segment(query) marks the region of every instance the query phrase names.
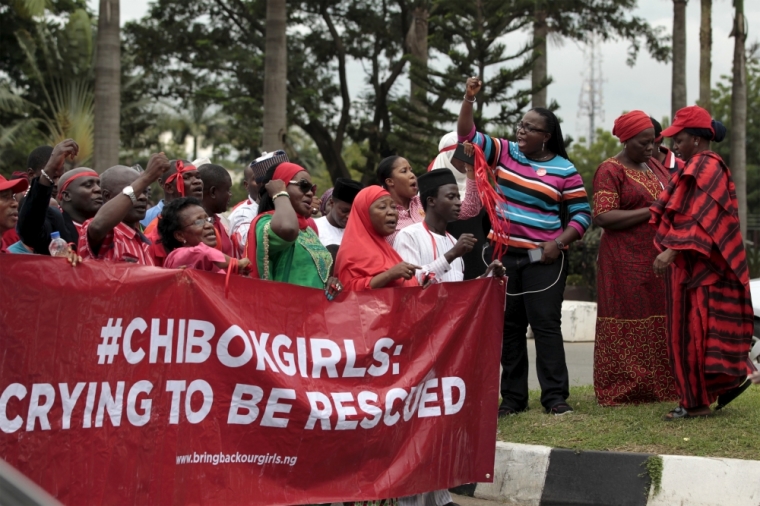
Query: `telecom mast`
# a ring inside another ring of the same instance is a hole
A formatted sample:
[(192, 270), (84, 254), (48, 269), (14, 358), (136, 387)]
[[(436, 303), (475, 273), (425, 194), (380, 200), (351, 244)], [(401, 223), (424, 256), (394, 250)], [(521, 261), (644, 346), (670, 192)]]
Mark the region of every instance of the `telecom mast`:
[(579, 124), (578, 129), (581, 133), (587, 128), (588, 134), (587, 138), (588, 146), (594, 143), (596, 131), (596, 124), (604, 122), (604, 108), (603, 85), (604, 81), (602, 69), (602, 58), (600, 47), (599, 38), (595, 35), (590, 38), (583, 51), (584, 55), (584, 69), (581, 73), (583, 80), (578, 105), (577, 119)]

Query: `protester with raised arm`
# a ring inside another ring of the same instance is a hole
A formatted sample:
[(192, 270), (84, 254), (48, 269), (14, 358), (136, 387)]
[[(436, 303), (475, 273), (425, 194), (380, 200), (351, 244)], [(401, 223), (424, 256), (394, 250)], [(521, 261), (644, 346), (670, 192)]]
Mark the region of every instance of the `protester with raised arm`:
[(288, 161), (287, 155), (281, 150), (269, 153), (265, 153), (250, 163), (244, 172), (244, 180), (248, 182), (246, 186), (249, 194), (249, 198), (237, 204), (229, 216), (229, 231), (237, 256), (243, 258), (248, 237), (248, 233), (250, 225), (257, 215), (263, 186), (263, 182), (267, 172), (271, 167), (275, 167), (281, 163)]
[[(568, 259), (562, 254), (571, 243), (581, 238), (591, 221), (589, 204), (582, 180), (574, 166), (567, 158), (561, 128), (555, 115), (547, 109), (535, 108), (526, 113), (516, 127), (516, 142), (493, 138), (475, 130), (473, 107), (482, 84), (479, 78), (468, 78), (457, 126), (460, 142), (470, 141), (481, 149), (489, 165), (495, 164), (495, 177), (500, 191), (507, 200), (496, 209), (497, 219), (489, 238), (509, 248), (500, 259), (509, 276), (502, 356), (503, 373), (501, 385), (502, 403), (499, 409), (499, 417), (526, 411), (528, 404), (528, 374), (527, 329), (529, 323), (535, 335), (537, 373), (542, 392), (541, 402), (547, 412), (558, 415), (573, 411), (566, 401), (569, 395), (569, 382), (561, 330), (561, 312)], [(531, 263), (527, 252), (541, 247), (540, 261)]]
[(278, 281), (325, 290), (325, 294), (330, 300), (344, 288), (332, 274), (333, 266), (332, 256), (319, 240), (311, 214), (313, 198), (316, 190), (308, 170), (288, 161), (269, 168), (262, 183), (259, 214), (250, 226), (246, 249), (246, 257), (251, 261), (252, 275), (261, 279)]
[[(93, 170), (86, 168), (79, 168), (63, 173), (66, 158), (75, 158), (80, 147), (71, 139), (67, 139), (58, 144), (53, 150), (49, 160), (38, 177), (33, 179), (26, 197), (20, 210), (18, 229), (21, 242), (33, 252), (38, 254), (49, 255), (48, 247), (51, 241), (51, 232), (58, 232), (65, 241), (77, 245), (79, 241), (79, 232), (83, 223), (94, 216), (100, 208), (103, 202), (100, 185), (100, 176)], [(56, 198), (59, 208), (49, 206), (51, 198)], [(54, 196), (53, 191), (57, 186), (58, 192)]]
[(196, 198), (200, 200), (203, 198), (203, 187), (196, 167), (190, 162), (186, 160), (171, 160), (171, 166), (169, 171), (157, 180), (163, 191), (165, 197), (155, 205), (146, 211), (146, 216), (141, 221), (141, 225), (145, 226), (145, 233), (149, 235), (154, 231), (157, 226), (157, 219), (164, 205), (175, 199), (187, 196)]
[(145, 265), (155, 265), (149, 250), (150, 242), (139, 230), (140, 220), (144, 218), (147, 204), (146, 188), (170, 169), (170, 163), (166, 156), (161, 153), (151, 156), (146, 170), (141, 174), (131, 167), (115, 166), (108, 169), (101, 175), (101, 187), (104, 203), (95, 216), (83, 224), (79, 241), (79, 254), (84, 259), (98, 259), (116, 262), (127, 262)]

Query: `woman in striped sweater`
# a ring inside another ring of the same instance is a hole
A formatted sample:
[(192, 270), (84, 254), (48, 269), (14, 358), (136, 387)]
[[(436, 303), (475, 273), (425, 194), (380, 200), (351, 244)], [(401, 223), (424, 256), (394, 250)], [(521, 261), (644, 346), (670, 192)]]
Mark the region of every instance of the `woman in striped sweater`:
[[(567, 259), (564, 252), (571, 243), (581, 238), (591, 222), (590, 208), (581, 177), (567, 156), (560, 126), (556, 116), (547, 109), (535, 108), (525, 114), (516, 129), (516, 142), (492, 138), (475, 130), (472, 108), (483, 83), (478, 78), (468, 78), (457, 126), (460, 142), (469, 141), (481, 148), (507, 202), (496, 209), (497, 216), (506, 222), (507, 236), (490, 232), (489, 239), (502, 243), (509, 249), (500, 259), (509, 278), (503, 337), (500, 417), (526, 411), (528, 404), (528, 381), (527, 326), (531, 325), (535, 337), (537, 373), (542, 392), (541, 402), (547, 413), (560, 415), (573, 411), (566, 401), (569, 395), (569, 381), (561, 331), (561, 310), (567, 270)], [(528, 251), (542, 249), (539, 260), (531, 264)]]

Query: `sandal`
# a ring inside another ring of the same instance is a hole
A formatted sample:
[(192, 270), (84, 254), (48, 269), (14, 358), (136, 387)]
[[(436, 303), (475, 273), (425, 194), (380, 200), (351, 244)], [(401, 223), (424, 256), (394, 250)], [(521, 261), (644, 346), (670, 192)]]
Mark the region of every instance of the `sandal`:
[(736, 399), (740, 395), (753, 383), (747, 378), (741, 385), (730, 390), (718, 396), (717, 401), (717, 405), (715, 411), (720, 410), (732, 401)]
[(683, 406), (678, 406), (662, 418), (666, 421), (673, 421), (679, 419), (704, 418), (712, 416), (713, 414), (712, 412), (698, 415), (694, 415), (689, 413), (687, 409), (682, 407)]

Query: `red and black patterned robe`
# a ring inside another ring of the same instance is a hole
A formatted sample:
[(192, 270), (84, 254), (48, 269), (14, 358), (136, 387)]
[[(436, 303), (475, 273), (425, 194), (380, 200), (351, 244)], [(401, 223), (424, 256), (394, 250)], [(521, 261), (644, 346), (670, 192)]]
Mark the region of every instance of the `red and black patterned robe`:
[(753, 316), (749, 287), (749, 275), (738, 216), (735, 188), (729, 169), (716, 153), (706, 151), (697, 154), (688, 160), (685, 167), (674, 175), (669, 185), (652, 207), (652, 223), (656, 228), (655, 245), (660, 252), (668, 248), (680, 252), (668, 272), (668, 351), (682, 405), (685, 409), (710, 405), (721, 394), (739, 385), (754, 368), (748, 356), (753, 328)]

